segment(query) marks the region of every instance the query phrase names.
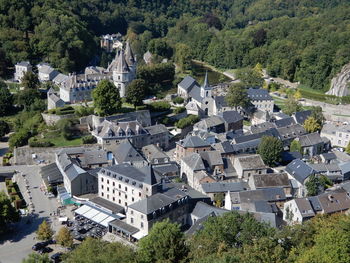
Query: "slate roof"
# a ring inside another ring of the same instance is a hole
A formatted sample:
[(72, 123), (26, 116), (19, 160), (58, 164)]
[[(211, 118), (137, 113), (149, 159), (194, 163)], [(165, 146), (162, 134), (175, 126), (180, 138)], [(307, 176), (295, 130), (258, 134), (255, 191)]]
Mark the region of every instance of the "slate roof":
[(234, 144), (232, 146), (234, 152), (236, 153), (244, 151), (249, 148), (250, 149), (256, 149), (260, 143), (261, 142), (261, 138), (259, 138), (245, 142)]
[(297, 206), (303, 218), (306, 218), (315, 216), (315, 213), (309, 199), (307, 198), (296, 198), (298, 199), (294, 199)]
[(295, 121), (292, 117), (287, 117), (289, 118), (285, 118), (278, 120), (277, 120), (274, 122), (277, 128), (279, 128), (289, 126), (297, 123)]
[(124, 211), (124, 208), (121, 206), (105, 199), (100, 197), (96, 197), (88, 201), (91, 202), (99, 206), (100, 206), (104, 207), (108, 209), (114, 213), (114, 214), (121, 213)]
[(163, 133), (167, 133), (168, 131), (166, 127), (164, 127), (166, 126), (162, 124), (158, 124), (156, 125), (145, 127), (145, 130), (151, 135), (155, 135)]
[(216, 207), (210, 205), (201, 201), (200, 201), (196, 203), (196, 205), (191, 214), (199, 219), (207, 216), (212, 213), (213, 213), (216, 215), (221, 215), (230, 211)]
[(27, 67), (32, 65), (27, 61), (22, 61), (16, 64), (17, 65)]
[(152, 213), (175, 202), (177, 202), (177, 200), (170, 197), (161, 193), (157, 193), (157, 194), (151, 196), (147, 198), (141, 200), (130, 205), (128, 207), (137, 211), (147, 215)]
[(325, 160), (332, 160), (337, 159), (337, 157), (335, 153), (333, 152), (329, 152), (327, 153), (322, 153), (320, 156)]
[(204, 162), (205, 163), (206, 163), (210, 166), (223, 165), (223, 161), (221, 155), (219, 151), (207, 151), (205, 152), (201, 152), (199, 153)]
[(262, 169), (267, 168), (259, 154), (255, 154), (253, 155), (249, 155), (240, 157), (236, 157), (236, 159), (240, 164), (243, 170), (244, 169)]
[(280, 187), (290, 187), (290, 184), (287, 173), (269, 173), (267, 174), (256, 174), (251, 176), (251, 181), (252, 179), (256, 188), (261, 188)]
[(263, 122), (265, 123), (261, 123), (256, 125), (252, 125), (251, 124), (250, 129), (253, 134), (260, 133), (264, 132), (271, 129), (272, 128), (276, 128), (276, 125), (274, 123), (268, 122)]
[(269, 94), (268, 90), (264, 89), (259, 89), (249, 88), (247, 91), (248, 97), (252, 100), (257, 100), (261, 101), (266, 100), (270, 101), (273, 100), (271, 96)]
[(185, 139), (178, 142), (182, 147), (187, 148), (194, 148), (207, 147), (211, 145), (209, 144), (202, 139), (198, 136), (187, 136)]
[(204, 192), (207, 193), (216, 193), (233, 192), (238, 192), (242, 191), (247, 190), (248, 187), (246, 183), (242, 182), (217, 182), (213, 183), (205, 183), (201, 184), (201, 186)]
[(296, 159), (300, 159), (302, 158), (302, 154), (299, 152), (283, 152), (282, 155), (282, 160), (286, 162), (288, 162), (292, 161)]
[(131, 184), (133, 184), (133, 182), (144, 183), (148, 184), (149, 185), (153, 185), (157, 183), (156, 179), (154, 175), (153, 170), (150, 166), (136, 167), (126, 163), (122, 164), (120, 164), (107, 167), (101, 169), (100, 173), (105, 174), (114, 178), (118, 178), (118, 180), (122, 180)]
[(102, 124), (101, 126), (97, 127), (94, 131), (95, 134), (100, 137), (106, 139), (118, 138), (143, 134), (147, 134), (147, 132), (141, 125), (138, 121), (113, 122), (105, 120)]
[(125, 141), (116, 146), (116, 147), (113, 151), (113, 155), (118, 164), (125, 163), (143, 162), (145, 160), (142, 156), (127, 139)]
[(150, 145), (149, 145), (142, 147), (142, 151), (144, 155), (148, 160), (152, 160), (158, 158), (156, 159), (163, 158), (167, 158), (169, 159), (168, 155), (167, 155), (156, 145), (152, 144)]
[(65, 172), (70, 181), (72, 181), (77, 178), (80, 174), (83, 174), (87, 172), (81, 168), (77, 165), (75, 164), (73, 164), (69, 166), (67, 167), (69, 168), (65, 169)]
[(299, 141), (302, 147), (313, 146), (313, 145), (322, 144), (323, 142), (323, 141), (319, 133), (317, 132), (313, 132), (315, 133), (306, 134), (299, 137)]
[(195, 86), (200, 87), (200, 86), (195, 79), (190, 76), (186, 76), (178, 85), (182, 88), (186, 90), (187, 92), (191, 92), (189, 91)]
[(239, 197), (239, 202), (242, 203), (246, 203), (260, 201), (267, 201), (272, 202), (284, 200), (286, 199), (285, 193), (283, 189), (284, 188), (263, 188), (265, 189), (261, 189), (244, 191), (236, 193)]
[(303, 184), (306, 179), (311, 175), (315, 173), (315, 172), (312, 167), (311, 167), (300, 159), (296, 159), (290, 163), (286, 166), (286, 172), (287, 172), (292, 176), (299, 182), (302, 184)]
[(334, 192), (322, 194), (318, 196), (318, 199), (321, 206), (325, 214), (329, 214), (347, 210), (350, 208), (350, 198), (346, 191), (341, 191), (343, 192)]
[(179, 168), (177, 164), (173, 162), (171, 163), (166, 163), (159, 165), (153, 166), (153, 171), (159, 175), (166, 175), (168, 173), (175, 173), (179, 172)]
[(310, 165), (317, 173), (326, 172), (340, 172), (341, 170), (340, 166), (337, 164), (328, 164), (320, 163), (316, 163), (314, 164), (310, 164)]
[(214, 101), (215, 103), (217, 108), (220, 109), (223, 107), (228, 107), (225, 97), (226, 96), (216, 96), (214, 97)]
[(295, 119), (295, 121), (299, 124), (303, 125), (305, 121), (311, 114), (311, 110), (305, 110), (307, 111), (302, 111), (294, 113), (294, 115), (293, 115)]
[(205, 129), (205, 130), (209, 128), (221, 125), (225, 124), (224, 123), (224, 121), (222, 117), (216, 116), (213, 116), (203, 119), (194, 125), (194, 127), (197, 127), (199, 129)]
[(40, 172), (43, 178), (47, 178), (48, 183), (52, 184), (55, 183), (59, 183), (63, 182), (63, 176), (58, 168), (56, 163), (51, 163), (51, 164), (44, 166), (40, 168)]
[(307, 133), (304, 128), (304, 127), (299, 124), (295, 124), (290, 126), (278, 128), (277, 130), (279, 134), (281, 140), (285, 140), (292, 139), (298, 137)]
[(184, 162), (195, 171), (201, 170), (205, 170), (205, 166), (203, 161), (201, 157), (198, 153), (193, 153), (191, 154), (186, 156), (181, 160)]
[(240, 121), (244, 119), (243, 118), (237, 111), (231, 110), (233, 111), (224, 111), (222, 114), (222, 116), (226, 123), (235, 123)]

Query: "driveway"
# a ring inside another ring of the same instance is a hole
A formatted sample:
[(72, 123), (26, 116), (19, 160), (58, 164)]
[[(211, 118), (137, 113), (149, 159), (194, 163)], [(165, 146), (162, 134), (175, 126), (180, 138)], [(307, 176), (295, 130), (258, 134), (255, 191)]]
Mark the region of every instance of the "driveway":
[[(21, 166), (0, 167), (0, 172), (4, 172), (16, 170), (25, 174), (25, 177), (28, 181), (30, 193), (35, 208), (34, 215), (31, 219), (32, 223), (26, 225), (27, 217), (23, 217), (21, 221), (16, 225), (14, 233), (3, 237), (0, 240), (0, 263), (17, 263), (22, 261), (22, 259), (27, 257), (32, 252), (31, 248), (37, 241), (35, 231), (44, 219), (49, 219), (51, 222), (50, 213), (55, 212), (58, 206), (56, 198), (50, 199), (39, 189), (42, 183), (41, 177), (39, 173), (41, 167), (36, 165), (28, 166), (25, 165)], [(22, 176), (18, 174), (18, 184), (22, 194), (27, 203), (29, 203), (29, 196), (26, 190), (24, 179)], [(54, 230), (59, 227), (54, 225)]]

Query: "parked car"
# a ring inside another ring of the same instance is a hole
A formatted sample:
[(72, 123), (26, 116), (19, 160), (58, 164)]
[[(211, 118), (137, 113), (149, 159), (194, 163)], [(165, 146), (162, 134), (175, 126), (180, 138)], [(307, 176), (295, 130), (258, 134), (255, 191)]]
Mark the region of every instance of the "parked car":
[(61, 262), (61, 260), (63, 253), (58, 252), (58, 253), (53, 254), (50, 258), (56, 263), (57, 262)]
[(35, 243), (37, 244), (33, 245), (32, 250), (37, 251), (45, 247), (46, 245), (47, 247), (47, 242), (38, 242), (40, 243)]
[(53, 251), (53, 249), (49, 247), (45, 247), (43, 248), (38, 251), (39, 253), (40, 254), (49, 253)]

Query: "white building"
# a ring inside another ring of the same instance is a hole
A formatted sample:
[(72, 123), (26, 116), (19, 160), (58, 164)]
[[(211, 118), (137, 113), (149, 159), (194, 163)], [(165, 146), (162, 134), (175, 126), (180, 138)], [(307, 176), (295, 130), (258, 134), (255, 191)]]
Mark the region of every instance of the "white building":
[(342, 125), (337, 125), (330, 123), (325, 123), (321, 131), (321, 137), (325, 137), (331, 141), (331, 145), (334, 146), (346, 147), (349, 143), (350, 139), (350, 125), (346, 125), (340, 124)]
[(16, 64), (15, 67), (15, 72), (14, 77), (15, 81), (17, 81), (21, 83), (21, 81), (24, 75), (28, 72), (32, 72), (32, 68), (31, 64), (27, 61), (23, 61), (21, 62)]
[(37, 65), (38, 71), (38, 78), (40, 82), (44, 82), (51, 81), (60, 73), (57, 71), (48, 64), (46, 63), (41, 63)]

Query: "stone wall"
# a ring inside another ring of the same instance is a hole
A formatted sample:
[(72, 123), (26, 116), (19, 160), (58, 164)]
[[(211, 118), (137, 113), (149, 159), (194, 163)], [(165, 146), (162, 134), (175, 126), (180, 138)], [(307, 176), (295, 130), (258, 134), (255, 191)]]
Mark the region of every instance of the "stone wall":
[(75, 116), (74, 114), (60, 115), (50, 114), (42, 113), (42, 116), (44, 120), (47, 125), (54, 125), (59, 121), (63, 119), (67, 119), (74, 118)]

